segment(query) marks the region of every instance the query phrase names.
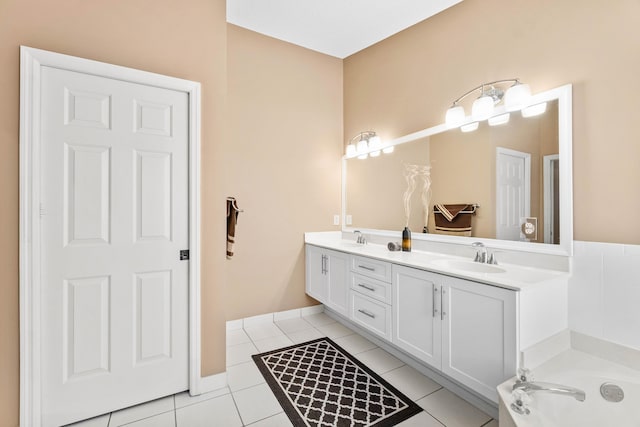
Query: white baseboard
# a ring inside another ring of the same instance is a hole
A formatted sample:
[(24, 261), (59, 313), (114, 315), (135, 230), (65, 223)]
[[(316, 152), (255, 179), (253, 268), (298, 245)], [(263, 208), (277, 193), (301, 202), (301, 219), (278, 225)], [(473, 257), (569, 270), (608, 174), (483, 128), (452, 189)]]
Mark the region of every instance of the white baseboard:
[(324, 307), (323, 303), (318, 305), (301, 308), (301, 316), (306, 316), (310, 315), (317, 314), (324, 312)]
[(274, 313), (274, 322), (296, 318), (302, 317), (301, 316), (301, 309), (292, 309), (294, 310), (290, 310), (278, 312)]
[(208, 393), (228, 386), (227, 375), (226, 371), (221, 373), (209, 376), (200, 378), (199, 389), (200, 394)]
[(304, 307), (302, 308), (270, 313), (233, 320), (226, 321), (226, 330), (229, 331), (254, 327), (278, 321), (316, 314), (324, 312), (324, 305), (320, 304), (319, 305)]

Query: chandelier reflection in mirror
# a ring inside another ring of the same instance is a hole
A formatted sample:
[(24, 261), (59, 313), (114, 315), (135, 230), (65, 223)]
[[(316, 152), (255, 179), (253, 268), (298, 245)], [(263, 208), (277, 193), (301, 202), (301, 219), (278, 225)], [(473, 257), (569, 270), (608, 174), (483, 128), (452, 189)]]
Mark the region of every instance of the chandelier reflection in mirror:
[(346, 148), (346, 157), (349, 158), (356, 157), (359, 159), (365, 159), (370, 156), (373, 157), (377, 157), (382, 153), (386, 154), (394, 152), (394, 145), (385, 145), (375, 131), (364, 131), (351, 138)]
[[(490, 127), (508, 123), (511, 113), (520, 110), (523, 117), (532, 117), (546, 112), (546, 102), (534, 105), (530, 105), (531, 94), (529, 85), (521, 83), (518, 78), (499, 80), (482, 84), (468, 91), (454, 101), (446, 113), (445, 120), (446, 127), (450, 129), (460, 127), (462, 132), (470, 132), (477, 129), (480, 121), (488, 120)], [(471, 117), (467, 116), (463, 106), (458, 104), (464, 99), (477, 92), (481, 95), (472, 104)], [(505, 86), (510, 83), (512, 85), (505, 90), (499, 86)], [(502, 102), (504, 108), (495, 108)]]

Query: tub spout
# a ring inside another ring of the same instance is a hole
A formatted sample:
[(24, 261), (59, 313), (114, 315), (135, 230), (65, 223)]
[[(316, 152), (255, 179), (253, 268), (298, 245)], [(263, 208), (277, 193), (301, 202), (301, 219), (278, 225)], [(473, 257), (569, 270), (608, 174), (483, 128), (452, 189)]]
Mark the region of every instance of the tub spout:
[(586, 396), (584, 391), (579, 389), (551, 383), (539, 382), (532, 382), (524, 381), (522, 382), (518, 382), (513, 386), (512, 391), (520, 390), (528, 394), (537, 393), (537, 392), (557, 394), (573, 397), (578, 401), (582, 402), (585, 400)]

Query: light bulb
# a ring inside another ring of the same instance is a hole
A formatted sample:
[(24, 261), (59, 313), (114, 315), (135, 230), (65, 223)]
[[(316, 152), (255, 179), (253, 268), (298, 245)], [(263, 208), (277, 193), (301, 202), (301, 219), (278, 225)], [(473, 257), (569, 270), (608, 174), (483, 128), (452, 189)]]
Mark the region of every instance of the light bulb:
[(368, 149), (367, 139), (360, 139), (362, 140), (358, 141), (356, 149), (357, 149), (357, 153), (362, 153), (367, 151)]
[(447, 110), (445, 119), (445, 123), (446, 127), (450, 129), (460, 126), (464, 122), (465, 116), (465, 112), (463, 107), (454, 105)]
[(387, 147), (386, 147), (381, 151), (385, 154), (389, 154), (394, 152), (394, 146), (392, 145)]
[(504, 101), (505, 110), (509, 112), (521, 109), (528, 104), (531, 94), (530, 88), (528, 84), (524, 84), (517, 82), (506, 91), (503, 99)]
[(490, 96), (484, 94), (476, 99), (472, 106), (472, 117), (474, 121), (479, 121), (484, 120), (488, 118), (493, 114), (494, 110), (494, 99)]
[(492, 126), (500, 125), (508, 123), (510, 118), (510, 113), (507, 113), (499, 115), (489, 118), (488, 121), (489, 125)]
[(370, 156), (371, 157), (376, 157), (380, 156), (381, 152), (381, 150), (375, 150), (377, 151), (373, 151), (369, 154)]
[(357, 158), (362, 160), (367, 159), (368, 155), (369, 154), (364, 153), (366, 154), (359, 155)]
[(378, 149), (382, 144), (381, 139), (379, 136), (375, 135), (369, 139), (369, 149), (374, 150)]
[(471, 132), (476, 130), (477, 128), (478, 130), (479, 122), (474, 122), (461, 126), (461, 128), (460, 128), (462, 132)]
[(539, 115), (545, 113), (547, 104), (548, 103), (544, 102), (539, 104), (533, 105), (523, 109), (522, 112), (522, 117), (527, 118)]
[(349, 157), (354, 157), (356, 154), (356, 146), (353, 144), (348, 144), (346, 150), (346, 156)]

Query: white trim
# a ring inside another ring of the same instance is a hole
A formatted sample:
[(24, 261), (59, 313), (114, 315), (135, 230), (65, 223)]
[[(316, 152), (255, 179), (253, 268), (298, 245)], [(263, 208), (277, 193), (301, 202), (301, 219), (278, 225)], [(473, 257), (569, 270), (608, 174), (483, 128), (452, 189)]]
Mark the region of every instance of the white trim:
[(505, 155), (519, 158), (524, 160), (524, 199), (525, 203), (523, 217), (531, 217), (531, 212), (530, 208), (531, 200), (531, 155), (532, 154), (502, 147), (496, 147), (496, 174), (495, 187), (496, 191), (495, 195), (496, 209), (496, 237), (497, 239), (499, 229), (500, 231), (498, 213), (500, 209), (499, 202), (501, 192), (499, 186), (497, 176), (498, 164), (502, 155)]
[(40, 197), (40, 116), (40, 73), (43, 66), (51, 67), (184, 92), (189, 95), (189, 216), (190, 223), (189, 310), (189, 388), (192, 395), (200, 394), (202, 387), (200, 375), (201, 324), (200, 311), (200, 106), (200, 83), (70, 56), (42, 50), (21, 46), (20, 115), (20, 363), (20, 426), (38, 427), (41, 423), (40, 344), (40, 238), (39, 203)]
[[(227, 372), (223, 372), (218, 374), (217, 374), (200, 378), (199, 384), (200, 390), (198, 394), (202, 394), (218, 390), (227, 386), (228, 385)], [(190, 393), (191, 396), (195, 396), (196, 394)]]
[(273, 313), (273, 316), (274, 322), (291, 319), (300, 318), (301, 316), (301, 310), (299, 309), (291, 309), (293, 310), (282, 311)]
[(310, 306), (301, 308), (301, 317), (317, 314), (325, 312), (324, 311), (324, 305), (322, 304), (317, 304), (319, 305)]
[[(558, 119), (560, 170), (560, 244), (556, 245), (540, 243), (508, 241), (504, 240), (471, 238), (474, 240), (483, 241), (486, 245), (497, 249), (565, 256), (571, 256), (573, 252), (573, 212), (572, 153), (572, 84), (567, 84), (532, 96), (529, 105), (533, 105), (547, 101), (558, 100)], [(448, 130), (444, 124), (441, 124), (386, 142), (384, 146), (401, 144), (415, 141)], [(411, 235), (414, 240), (423, 240), (469, 246), (471, 241), (466, 237), (430, 234), (415, 233)], [(347, 209), (345, 197), (346, 191), (346, 162), (348, 158), (345, 154), (343, 158), (342, 201), (343, 223), (342, 232), (352, 232), (356, 228), (346, 226), (346, 213)], [(386, 235), (390, 233), (397, 237), (398, 231), (358, 228), (364, 233), (374, 235)], [(494, 115), (504, 114), (504, 106), (496, 107)], [(470, 116), (465, 123), (472, 121)]]
[(554, 179), (553, 168), (551, 167), (554, 160), (559, 162), (559, 155), (556, 154), (552, 155), (547, 155), (543, 157), (543, 197), (544, 215), (543, 219), (544, 229), (544, 243), (552, 243), (552, 237), (551, 232), (554, 227), (554, 217), (553, 213), (554, 209), (554, 198), (552, 198), (555, 180)]

